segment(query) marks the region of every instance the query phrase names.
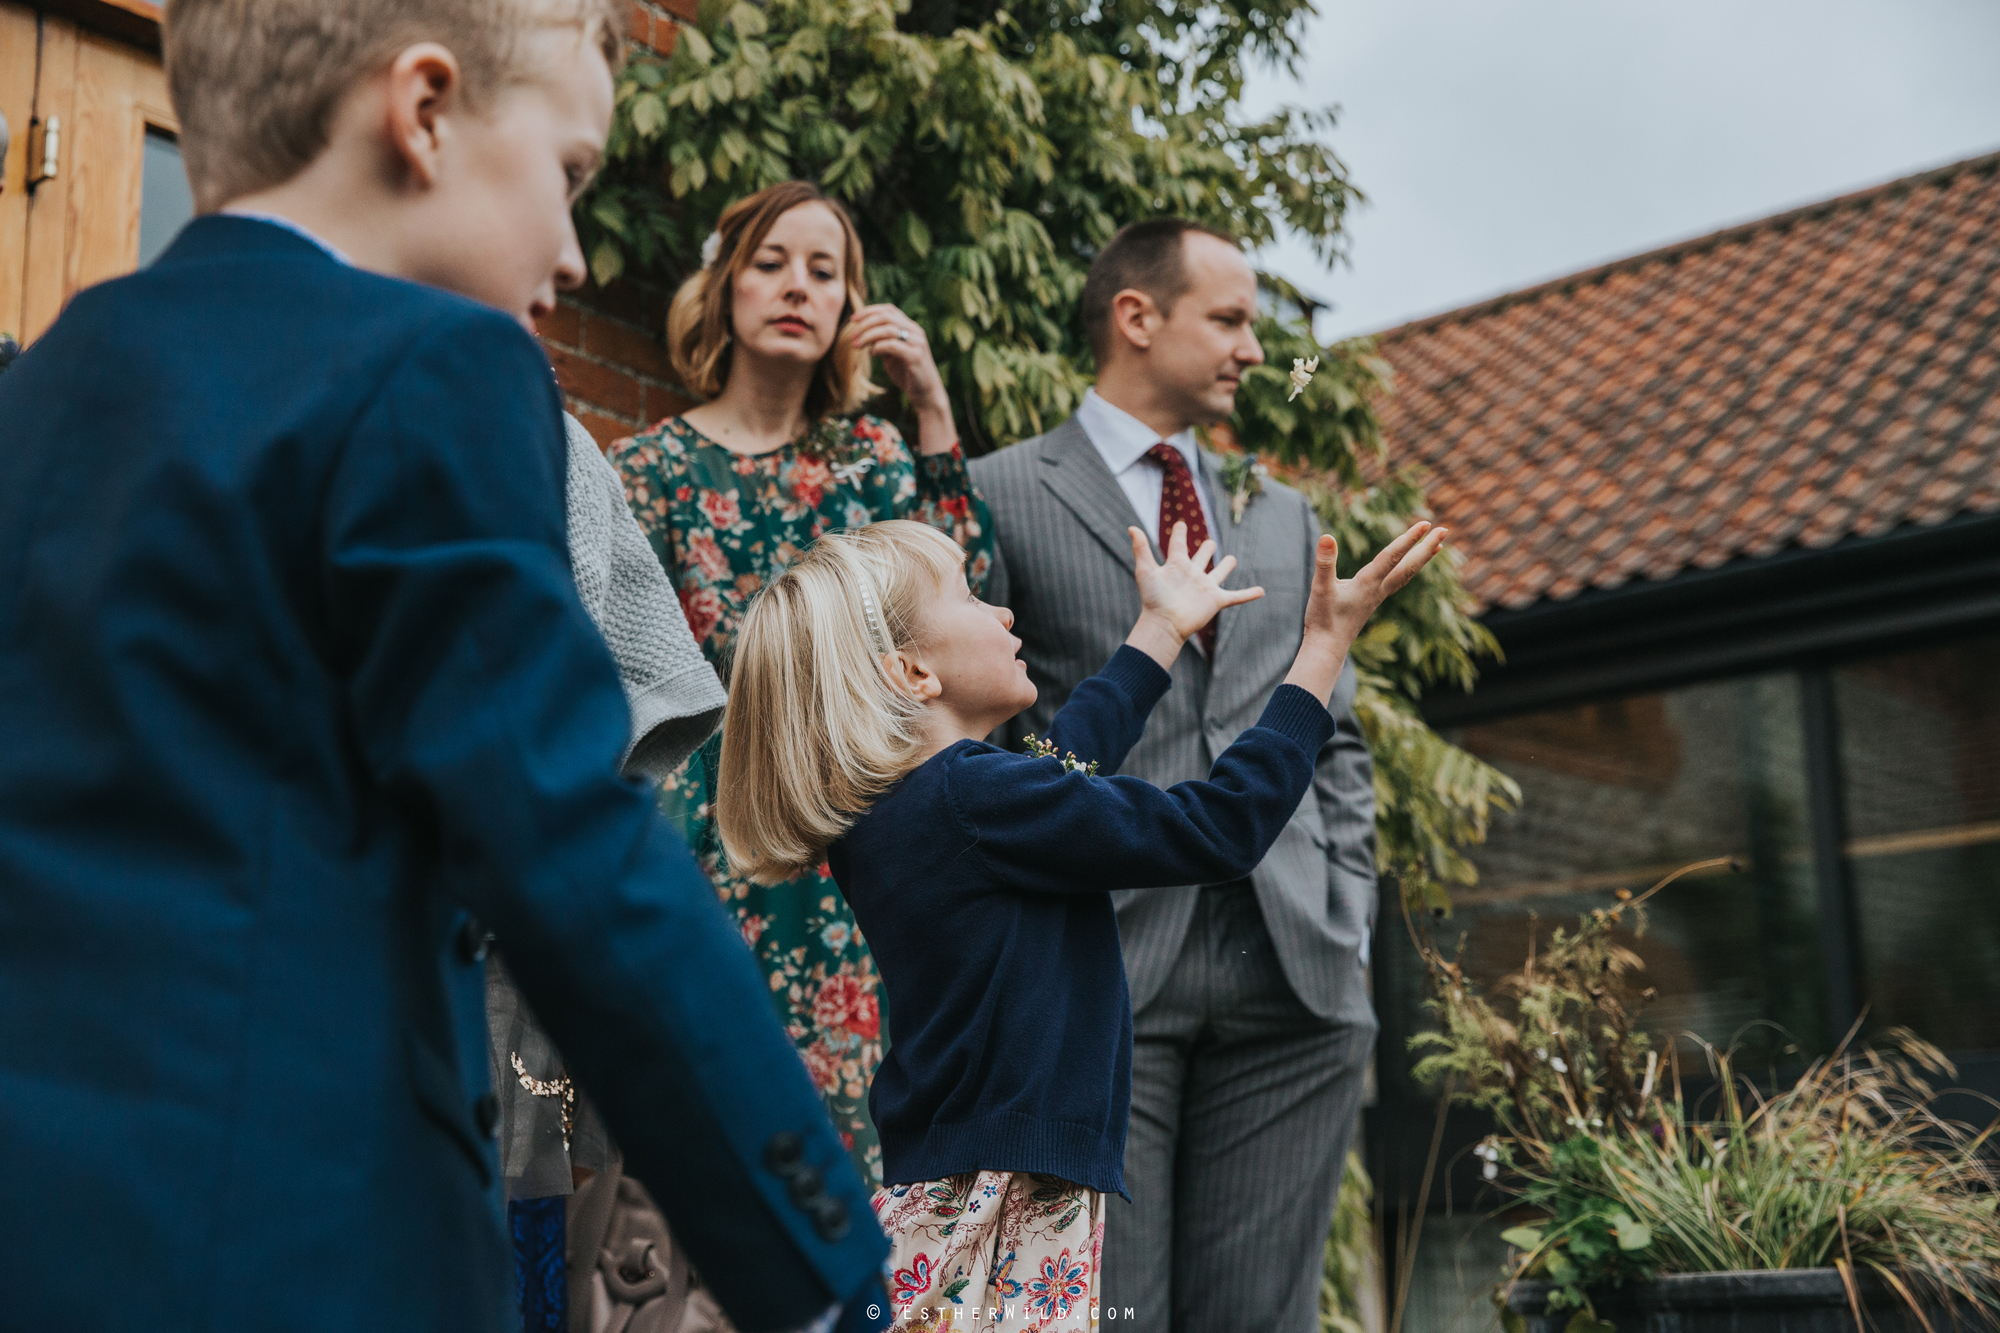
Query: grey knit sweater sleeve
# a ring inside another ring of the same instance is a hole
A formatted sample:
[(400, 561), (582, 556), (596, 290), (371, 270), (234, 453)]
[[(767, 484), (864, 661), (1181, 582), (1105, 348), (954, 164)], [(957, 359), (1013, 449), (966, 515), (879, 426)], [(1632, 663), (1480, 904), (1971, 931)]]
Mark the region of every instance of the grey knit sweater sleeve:
[(669, 775), (697, 749), (720, 722), (726, 698), (722, 684), (692, 637), (672, 584), (627, 505), (621, 481), (588, 432), (574, 417), (565, 414), (567, 437), (567, 514), (570, 561), (581, 601), (611, 648), (632, 715), (632, 739), (623, 763), (626, 773), (658, 781)]
[[(619, 476), (581, 424), (566, 415), (567, 466), (566, 501), (570, 561), (581, 601), (611, 648), (632, 715), (632, 736), (624, 761), (625, 772), (659, 782), (681, 764), (716, 729), (725, 703), (724, 689), (693, 639), (670, 581), (627, 506)], [(501, 1109), (498, 1131), (502, 1169), (510, 1199), (570, 1194), (574, 1169), (607, 1170), (619, 1154), (588, 1098), (570, 1084), (564, 1060), (525, 1003), (497, 953), (488, 959), (487, 1006), (493, 1083)]]

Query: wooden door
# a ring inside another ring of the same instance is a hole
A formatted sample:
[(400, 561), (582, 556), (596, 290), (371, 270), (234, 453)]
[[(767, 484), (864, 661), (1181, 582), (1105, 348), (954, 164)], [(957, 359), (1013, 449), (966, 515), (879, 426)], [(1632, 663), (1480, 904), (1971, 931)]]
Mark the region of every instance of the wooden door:
[(0, 329), (13, 329), (25, 343), (43, 331), (78, 290), (136, 268), (147, 131), (176, 131), (160, 61), (154, 54), (80, 28), (67, 18), (33, 14), (9, 3), (0, 8), (0, 77), (9, 91), (16, 86), (11, 74), (23, 62), (17, 48), (26, 47), (35, 118), (60, 122), (56, 175), (26, 189), (29, 149), (26, 113), (17, 120), (11, 90), (6, 111), (16, 141), (8, 156), (5, 194), (0, 199)]
[(0, 4), (0, 115), (4, 115), (11, 137), (4, 162), (0, 162), (0, 332), (24, 337), (22, 282), (25, 270), (28, 200), (26, 181), (35, 88), (37, 28), (35, 12), (12, 4)]

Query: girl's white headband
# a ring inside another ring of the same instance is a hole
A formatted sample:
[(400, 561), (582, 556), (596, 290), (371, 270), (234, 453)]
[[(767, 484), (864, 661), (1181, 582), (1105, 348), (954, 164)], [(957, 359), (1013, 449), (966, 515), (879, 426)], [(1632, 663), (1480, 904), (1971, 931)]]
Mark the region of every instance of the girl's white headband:
[(887, 654), (894, 651), (894, 644), (886, 628), (874, 590), (871, 576), (864, 570), (858, 570), (858, 588), (863, 607), (865, 628), (872, 644), (878, 654)]

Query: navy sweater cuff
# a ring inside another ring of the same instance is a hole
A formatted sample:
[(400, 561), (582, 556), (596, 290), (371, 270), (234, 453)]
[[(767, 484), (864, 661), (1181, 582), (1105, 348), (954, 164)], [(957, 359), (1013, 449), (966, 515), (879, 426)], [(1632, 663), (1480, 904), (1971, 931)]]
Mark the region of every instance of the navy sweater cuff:
[(1315, 756), (1337, 730), (1334, 719), (1326, 707), (1312, 694), (1295, 685), (1283, 684), (1276, 690), (1259, 719), (1257, 726), (1279, 732), (1298, 743), (1309, 756)]
[(1143, 714), (1149, 711), (1171, 687), (1172, 676), (1145, 653), (1128, 645), (1121, 645), (1098, 675), (1128, 695), (1137, 705)]

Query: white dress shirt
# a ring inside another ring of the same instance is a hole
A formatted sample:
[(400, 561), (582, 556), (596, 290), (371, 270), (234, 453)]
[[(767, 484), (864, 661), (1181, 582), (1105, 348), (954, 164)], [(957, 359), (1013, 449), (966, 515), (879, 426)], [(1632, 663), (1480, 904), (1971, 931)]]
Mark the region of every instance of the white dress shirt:
[[(1078, 421), (1126, 495), (1159, 556), (1165, 556), (1159, 522), (1165, 472), (1161, 464), (1144, 456), (1162, 440), (1160, 436), (1142, 421), (1100, 397), (1093, 388), (1087, 390), (1077, 412)], [(1215, 513), (1203, 478), (1195, 433), (1190, 427), (1166, 438), (1165, 442), (1181, 453), (1195, 482), (1197, 497), (1211, 536), (1216, 532)], [(1207, 656), (1199, 635), (1187, 642), (1198, 655)]]
[[(1158, 553), (1162, 547), (1162, 534), (1158, 531), (1164, 476), (1162, 465), (1144, 456), (1155, 445), (1162, 442), (1161, 437), (1141, 421), (1100, 397), (1093, 388), (1086, 391), (1076, 417), (1130, 502)], [(1163, 441), (1178, 450), (1186, 460), (1211, 537), (1217, 533), (1215, 513), (1203, 477), (1194, 431), (1190, 428), (1172, 435)]]

